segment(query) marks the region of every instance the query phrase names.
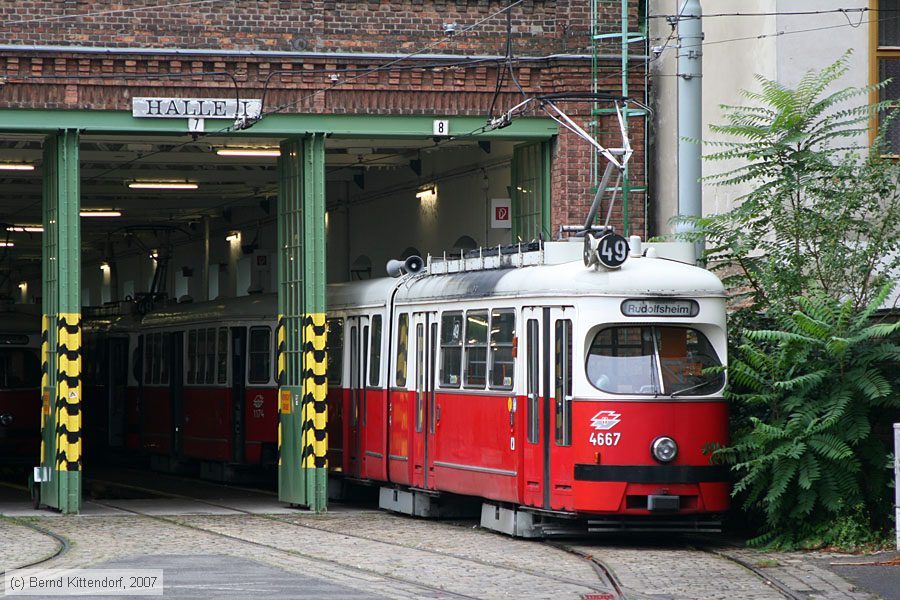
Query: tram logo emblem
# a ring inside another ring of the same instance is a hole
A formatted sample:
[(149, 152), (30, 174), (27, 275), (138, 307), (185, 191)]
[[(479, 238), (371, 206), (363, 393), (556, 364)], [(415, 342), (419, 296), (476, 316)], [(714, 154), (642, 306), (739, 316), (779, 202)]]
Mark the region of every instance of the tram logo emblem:
[(621, 414), (611, 410), (602, 410), (592, 417), (591, 422), (592, 427), (597, 430), (608, 430), (612, 428), (621, 421)]

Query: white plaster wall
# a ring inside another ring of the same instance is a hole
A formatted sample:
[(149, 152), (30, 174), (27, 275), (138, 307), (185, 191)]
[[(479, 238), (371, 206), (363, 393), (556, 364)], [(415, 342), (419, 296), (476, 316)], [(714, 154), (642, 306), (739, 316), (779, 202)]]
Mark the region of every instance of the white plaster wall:
[[(836, 60), (849, 48), (854, 48), (849, 75), (838, 82), (835, 89), (851, 86), (862, 86), (868, 84), (868, 26), (850, 27), (846, 17), (840, 14), (737, 17), (709, 17), (704, 19), (702, 124), (705, 140), (715, 139), (709, 132), (709, 125), (724, 122), (721, 105), (743, 105), (749, 103), (741, 94), (741, 90), (759, 90), (756, 74), (791, 86), (796, 85), (808, 70), (823, 68)], [(653, 101), (655, 116), (652, 132), (654, 148), (650, 162), (653, 175), (653, 223), (657, 234), (672, 233), (667, 221), (677, 213), (677, 81), (676, 73), (677, 41), (674, 37), (665, 53), (651, 64)], [(731, 0), (702, 0), (703, 14), (826, 10), (867, 6), (866, 0), (744, 0), (738, 4)], [(703, 184), (703, 212), (707, 214), (730, 210), (736, 199), (749, 191), (749, 186), (726, 188)], [(651, 14), (677, 14), (681, 0), (662, 0), (651, 3)], [(659, 39), (653, 44), (662, 45), (671, 30), (664, 19), (653, 19), (651, 37)], [(726, 171), (739, 165), (736, 161), (703, 162), (703, 176)], [(867, 139), (858, 139), (859, 144), (867, 144)], [(711, 152), (713, 148), (704, 148), (704, 154)], [(771, 36), (777, 32), (786, 32), (782, 35)]]
[[(386, 275), (384, 267), (388, 260), (400, 257), (407, 248), (413, 247), (423, 256), (450, 250), (461, 236), (467, 235), (483, 246), (511, 242), (510, 230), (490, 228), (489, 211), (491, 198), (508, 197), (507, 187), (510, 183), (509, 161), (512, 145), (506, 147), (496, 144), (490, 156), (475, 147), (422, 154), (422, 175), (417, 177), (410, 169), (403, 167), (387, 170), (369, 170), (366, 174), (366, 190), (361, 190), (352, 182), (348, 184), (350, 205), (331, 206), (328, 221), (328, 281), (343, 281), (348, 279), (347, 268), (360, 256), (367, 256), (372, 262), (372, 278)], [(432, 183), (437, 185), (437, 201), (425, 204), (414, 196), (418, 185)]]

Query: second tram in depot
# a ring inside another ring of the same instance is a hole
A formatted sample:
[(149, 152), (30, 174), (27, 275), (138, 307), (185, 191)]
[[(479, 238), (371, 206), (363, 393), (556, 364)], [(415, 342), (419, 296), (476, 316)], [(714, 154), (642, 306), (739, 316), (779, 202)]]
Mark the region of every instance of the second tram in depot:
[[(426, 517), (448, 514), (468, 499), (480, 501), (482, 526), (525, 537), (576, 531), (645, 530), (714, 530), (730, 499), (727, 469), (711, 463), (708, 449), (727, 442), (728, 425), (722, 369), (726, 359), (725, 294), (720, 280), (708, 271), (641, 251), (639, 240), (627, 261), (614, 271), (583, 264), (580, 243), (546, 242), (533, 251), (486, 251), (455, 259), (429, 259), (423, 270), (396, 277), (328, 286), (328, 463), (333, 479), (379, 485), (382, 508)], [(168, 306), (136, 320), (109, 327), (97, 339), (106, 349), (103, 364), (118, 365), (119, 376), (101, 376), (109, 391), (84, 396), (119, 424), (108, 440), (166, 458), (234, 466), (273, 464), (276, 459), (275, 295), (258, 295), (219, 301)]]
[(36, 305), (13, 305), (0, 307), (0, 466), (31, 466), (38, 457), (40, 448), (41, 378), (40, 346), (41, 342), (41, 316)]

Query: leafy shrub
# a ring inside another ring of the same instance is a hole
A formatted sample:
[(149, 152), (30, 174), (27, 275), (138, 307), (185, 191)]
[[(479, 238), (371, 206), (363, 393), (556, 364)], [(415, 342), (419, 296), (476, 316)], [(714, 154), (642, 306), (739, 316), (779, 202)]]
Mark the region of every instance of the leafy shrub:
[(854, 545), (886, 525), (879, 515), (890, 515), (888, 448), (872, 431), (881, 411), (900, 407), (895, 366), (900, 354), (896, 338), (900, 323), (871, 323), (869, 319), (893, 289), (886, 284), (863, 311), (855, 313), (851, 299), (840, 302), (821, 292), (794, 299), (800, 308), (791, 314), (775, 315), (776, 329), (749, 331), (729, 368), (732, 384), (728, 398), (753, 409), (748, 425), (734, 433), (732, 446), (716, 450), (713, 456), (732, 466), (738, 477), (734, 492), (744, 497), (744, 508), (765, 514), (764, 532), (751, 543), (787, 547), (812, 543)]

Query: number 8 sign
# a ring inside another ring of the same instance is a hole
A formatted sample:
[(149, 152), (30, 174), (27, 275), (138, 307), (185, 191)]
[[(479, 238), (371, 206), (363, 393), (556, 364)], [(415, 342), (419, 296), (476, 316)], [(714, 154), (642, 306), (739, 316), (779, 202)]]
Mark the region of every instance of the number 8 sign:
[(626, 261), (629, 251), (629, 245), (627, 240), (618, 234), (608, 233), (600, 238), (598, 242), (597, 254), (600, 264), (607, 268), (612, 269), (618, 268)]

